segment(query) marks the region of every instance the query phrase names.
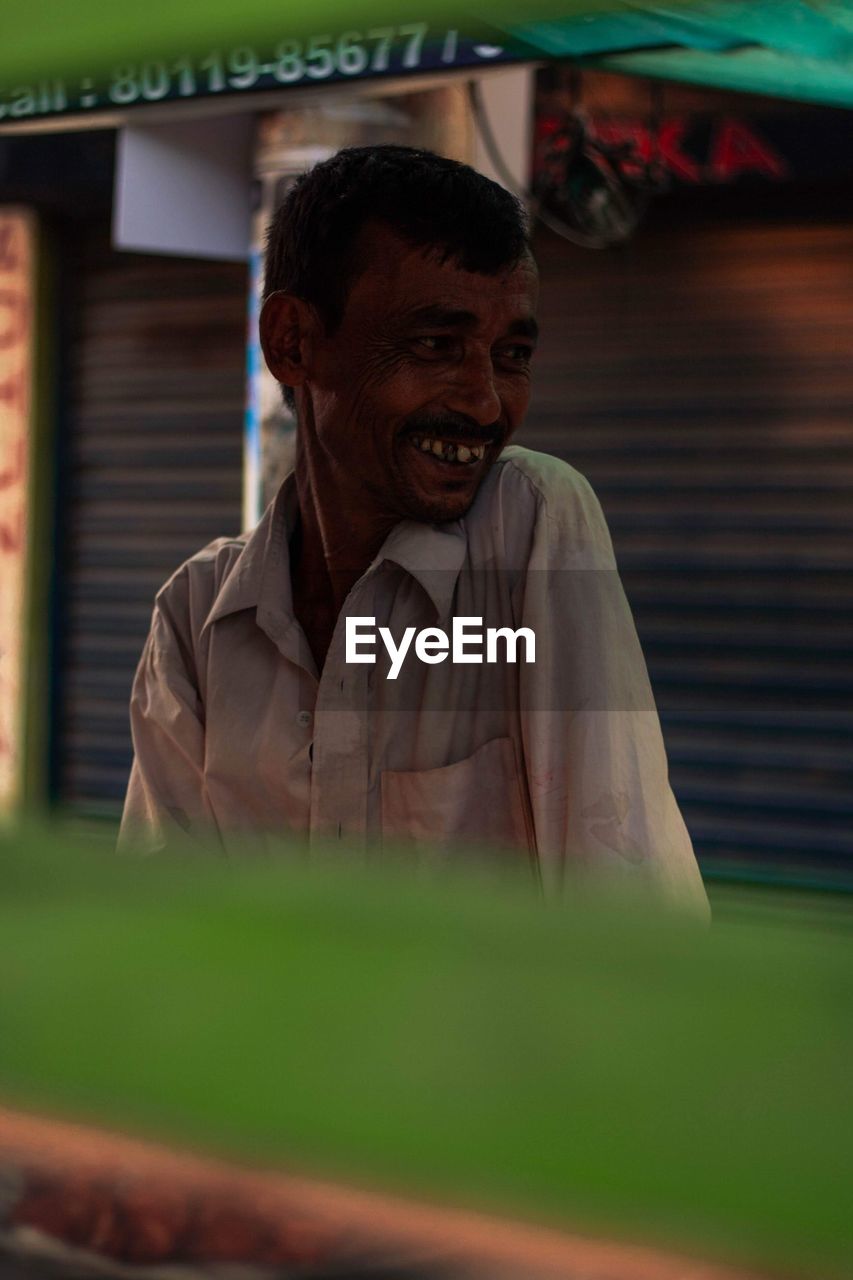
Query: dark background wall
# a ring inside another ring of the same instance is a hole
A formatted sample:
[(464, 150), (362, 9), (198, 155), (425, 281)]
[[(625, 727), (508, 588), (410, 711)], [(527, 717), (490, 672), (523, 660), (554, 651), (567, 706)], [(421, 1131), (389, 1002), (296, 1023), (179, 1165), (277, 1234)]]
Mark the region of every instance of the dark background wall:
[(545, 230), (538, 234), (544, 339), (539, 355), (534, 403), (521, 442), (565, 457), (588, 477), (602, 501), (650, 670), (667, 740), (673, 783), (705, 870), (731, 868), (836, 882), (853, 872), (853, 289), (853, 183), (824, 186), (682, 191), (654, 202), (630, 242), (601, 252), (578, 249)]
[(241, 524), (247, 270), (242, 265), (113, 252), (107, 225), (88, 225), (67, 252), (66, 266), (70, 274), (67, 325), (66, 424), (63, 481), (60, 626), (58, 630), (60, 683), (56, 703), (55, 795), (61, 805), (83, 814), (119, 814), (132, 756), (128, 724), (129, 687), (148, 630), (155, 592), (184, 560), (216, 537), (240, 532)]

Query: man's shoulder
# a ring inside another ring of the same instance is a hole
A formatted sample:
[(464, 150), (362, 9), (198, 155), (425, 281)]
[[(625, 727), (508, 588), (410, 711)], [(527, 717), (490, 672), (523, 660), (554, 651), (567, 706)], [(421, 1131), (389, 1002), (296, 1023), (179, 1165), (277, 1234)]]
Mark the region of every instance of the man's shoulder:
[(598, 500), (588, 480), (578, 471), (563, 459), (520, 446), (510, 445), (501, 452), (483, 489), (483, 507), (488, 509), (498, 504), (504, 513), (513, 512), (512, 523), (519, 532), (525, 526), (532, 526), (546, 521), (577, 530), (583, 526), (604, 524)]
[(510, 485), (520, 493), (526, 491), (532, 495), (537, 506), (544, 506), (545, 510), (563, 511), (569, 506), (595, 501), (593, 490), (586, 478), (566, 461), (556, 456), (515, 445), (509, 445), (501, 453), (495, 463), (500, 485)]
[(501, 530), (505, 556), (511, 560), (535, 554), (537, 558), (557, 559), (562, 563), (585, 567), (613, 567), (613, 552), (609, 534), (599, 502), (588, 480), (566, 461), (551, 455), (514, 445), (502, 450), (484, 487), (483, 499), (475, 516), (482, 530)]
[(163, 584), (156, 595), (158, 599), (162, 596), (171, 596), (196, 584), (222, 584), (233, 570), (248, 541), (249, 533), (234, 536), (219, 536), (183, 561)]
[(155, 599), (157, 608), (170, 615), (171, 619), (194, 635), (198, 634), (215, 605), (229, 585), (234, 587), (251, 532), (238, 535), (218, 537), (182, 562), (158, 590)]

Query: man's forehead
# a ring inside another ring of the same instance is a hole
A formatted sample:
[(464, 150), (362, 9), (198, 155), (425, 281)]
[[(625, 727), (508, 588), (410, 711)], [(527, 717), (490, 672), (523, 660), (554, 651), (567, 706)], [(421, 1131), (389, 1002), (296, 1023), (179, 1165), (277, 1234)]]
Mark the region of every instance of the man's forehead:
[[(422, 306), (416, 305), (401, 308), (398, 314), (402, 320), (409, 324), (422, 326), (426, 328), (452, 329), (475, 331), (483, 318), (479, 311), (432, 302)], [(504, 301), (508, 302), (508, 314), (505, 318), (507, 333), (517, 336), (524, 336), (535, 340), (539, 333), (539, 327), (532, 308), (526, 307), (520, 297), (521, 306), (515, 311), (513, 294), (504, 295)]]
[(414, 313), (429, 309), (478, 313), (484, 306), (493, 309), (496, 304), (514, 311), (533, 312), (538, 294), (538, 272), (532, 255), (527, 255), (519, 262), (505, 266), (493, 274), (467, 271), (452, 257), (442, 261), (443, 251), (439, 246), (414, 246), (389, 228), (374, 225), (364, 228), (359, 249), (359, 273), (351, 288), (350, 297), (359, 293), (365, 301), (381, 302), (386, 312), (397, 314)]

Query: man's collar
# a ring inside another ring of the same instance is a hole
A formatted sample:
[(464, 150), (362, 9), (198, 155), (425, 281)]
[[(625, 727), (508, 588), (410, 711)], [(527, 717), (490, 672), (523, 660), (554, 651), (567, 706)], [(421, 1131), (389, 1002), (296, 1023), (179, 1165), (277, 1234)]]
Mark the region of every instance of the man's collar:
[[(298, 517), (298, 502), (294, 472), (289, 472), (255, 529), (250, 532), (233, 568), (220, 589), (205, 620), (204, 627), (228, 615), (245, 609), (262, 607), (267, 622), (280, 633), (293, 617), (288, 551), (289, 541)], [(430, 598), (440, 620), (448, 616), (459, 573), (466, 555), (467, 539), (463, 520), (438, 525), (404, 519), (390, 531), (371, 567), (377, 567), (386, 560), (398, 565), (418, 581)]]
[[(258, 606), (265, 594), (264, 587), (286, 559), (289, 537), (295, 525), (297, 507), (294, 475), (290, 473), (285, 479), (255, 528), (250, 532), (231, 572), (225, 580), (216, 596), (205, 620), (204, 627), (230, 614)], [(278, 582), (272, 588), (275, 598), (287, 607), (291, 607), (289, 571), (277, 574)]]
[(462, 519), (444, 524), (429, 524), (406, 519), (392, 529), (374, 562), (377, 566), (385, 559), (399, 565), (418, 581), (433, 602), (440, 621), (448, 616), (460, 570), (466, 556), (467, 538)]

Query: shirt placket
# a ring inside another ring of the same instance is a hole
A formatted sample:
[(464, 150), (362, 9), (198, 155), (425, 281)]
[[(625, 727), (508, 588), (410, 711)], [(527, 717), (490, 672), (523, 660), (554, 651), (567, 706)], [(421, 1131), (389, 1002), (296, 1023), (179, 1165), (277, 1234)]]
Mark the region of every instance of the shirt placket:
[(352, 589), (339, 616), (320, 679), (315, 706), (311, 780), (310, 839), (312, 847), (342, 842), (364, 848), (367, 840), (369, 759), (368, 718), (372, 666), (346, 663), (346, 617), (359, 615), (373, 616), (373, 572), (368, 572)]

